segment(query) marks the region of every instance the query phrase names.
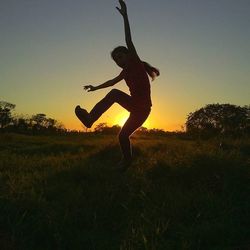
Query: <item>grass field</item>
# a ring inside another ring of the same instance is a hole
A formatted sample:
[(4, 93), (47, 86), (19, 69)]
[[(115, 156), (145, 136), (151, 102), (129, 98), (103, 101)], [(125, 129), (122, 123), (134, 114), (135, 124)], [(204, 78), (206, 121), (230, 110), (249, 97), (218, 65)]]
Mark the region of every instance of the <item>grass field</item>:
[(218, 139), (203, 140), (185, 140), (172, 137), (136, 136), (132, 139), (134, 147), (135, 161), (130, 169), (123, 174), (113, 169), (120, 158), (120, 150), (115, 135), (84, 135), (30, 136), (10, 134), (0, 134), (0, 249), (43, 250), (55, 249), (112, 250), (173, 250), (177, 249), (204, 250), (237, 250), (250, 249), (250, 139), (224, 140), (221, 147)]

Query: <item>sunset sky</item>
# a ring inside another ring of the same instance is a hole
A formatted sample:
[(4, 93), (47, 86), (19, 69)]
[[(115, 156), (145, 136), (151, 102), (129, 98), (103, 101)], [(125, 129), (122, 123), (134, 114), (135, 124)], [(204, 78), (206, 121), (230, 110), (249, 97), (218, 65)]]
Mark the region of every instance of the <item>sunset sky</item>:
[[(125, 44), (124, 40), (123, 19), (115, 8), (119, 5), (117, 0), (0, 0), (0, 100), (6, 101), (16, 104), (16, 113), (30, 115), (38, 113), (43, 113), (62, 122), (68, 129), (83, 129), (74, 114), (74, 108), (78, 103), (89, 111), (111, 88), (104, 89), (89, 93), (84, 91), (82, 86), (86, 84), (97, 85), (118, 75), (121, 69), (117, 67), (110, 57), (110, 52), (114, 47)], [(161, 128), (167, 130), (178, 130), (185, 122), (187, 114), (209, 103), (229, 103), (239, 105), (248, 105), (250, 98), (250, 0), (127, 0), (128, 12), (134, 43), (141, 58), (160, 69), (162, 75), (151, 84), (153, 105), (151, 114), (145, 125), (150, 128)], [(98, 120), (97, 124), (101, 122), (106, 122), (110, 125), (119, 123), (126, 118), (127, 113), (116, 104)], [(128, 92), (127, 85), (122, 81), (114, 87)]]

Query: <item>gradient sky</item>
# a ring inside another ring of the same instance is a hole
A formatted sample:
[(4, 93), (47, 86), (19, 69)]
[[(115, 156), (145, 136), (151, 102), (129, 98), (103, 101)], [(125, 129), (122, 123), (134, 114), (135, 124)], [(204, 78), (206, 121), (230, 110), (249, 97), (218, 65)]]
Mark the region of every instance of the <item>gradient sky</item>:
[[(119, 6), (118, 1), (107, 0), (0, 0), (0, 99), (16, 104), (16, 113), (32, 115), (38, 113), (43, 113), (62, 122), (69, 129), (82, 129), (81, 125), (74, 114), (74, 107), (79, 104), (88, 110), (111, 89), (104, 89), (94, 92), (87, 93), (81, 88), (85, 84), (99, 84), (114, 77), (121, 71), (110, 58), (110, 51), (116, 46), (125, 44), (124, 39), (123, 21), (115, 6)], [(141, 59), (147, 61), (160, 69), (162, 75), (151, 84), (153, 107), (152, 112), (146, 124), (150, 128), (161, 128), (167, 130), (175, 130), (185, 123), (187, 114), (209, 103), (229, 103), (239, 105), (249, 104), (250, 92), (250, 0), (128, 0), (126, 0), (132, 33), (133, 40)], [(96, 123), (106, 122), (110, 125), (118, 122), (127, 113), (116, 104)], [(125, 82), (120, 82), (115, 87), (128, 92)]]

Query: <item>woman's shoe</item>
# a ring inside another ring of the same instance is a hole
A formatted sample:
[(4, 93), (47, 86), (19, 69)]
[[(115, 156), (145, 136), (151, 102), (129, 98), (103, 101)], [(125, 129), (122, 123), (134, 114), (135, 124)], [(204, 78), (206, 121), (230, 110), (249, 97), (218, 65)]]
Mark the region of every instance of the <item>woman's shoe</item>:
[(77, 107), (76, 105), (75, 112), (75, 113), (79, 120), (83, 123), (85, 127), (90, 128), (91, 128), (92, 125), (89, 117), (89, 113), (84, 109), (83, 109), (78, 105)]

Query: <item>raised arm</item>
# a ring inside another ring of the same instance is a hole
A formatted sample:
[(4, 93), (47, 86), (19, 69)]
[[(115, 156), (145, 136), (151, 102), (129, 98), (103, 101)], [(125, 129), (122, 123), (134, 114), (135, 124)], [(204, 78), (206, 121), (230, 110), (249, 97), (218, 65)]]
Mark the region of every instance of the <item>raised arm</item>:
[(125, 2), (123, 0), (119, 0), (120, 6), (121, 6), (120, 8), (116, 7), (116, 8), (120, 13), (123, 17), (124, 21), (125, 37), (126, 44), (129, 51), (135, 55), (138, 56), (134, 45), (132, 41), (131, 32), (128, 17), (127, 12), (127, 8)]

